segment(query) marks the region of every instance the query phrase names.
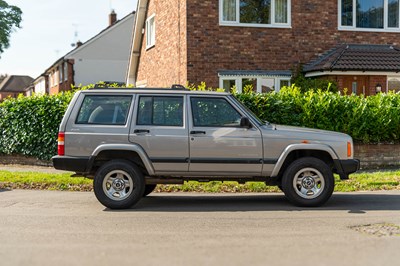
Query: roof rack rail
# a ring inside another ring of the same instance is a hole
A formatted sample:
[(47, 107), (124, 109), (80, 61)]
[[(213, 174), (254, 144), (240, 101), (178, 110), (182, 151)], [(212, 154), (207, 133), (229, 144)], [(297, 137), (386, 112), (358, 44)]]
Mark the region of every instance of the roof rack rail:
[(180, 84), (173, 84), (171, 87), (171, 89), (178, 90), (189, 90), (189, 89)]

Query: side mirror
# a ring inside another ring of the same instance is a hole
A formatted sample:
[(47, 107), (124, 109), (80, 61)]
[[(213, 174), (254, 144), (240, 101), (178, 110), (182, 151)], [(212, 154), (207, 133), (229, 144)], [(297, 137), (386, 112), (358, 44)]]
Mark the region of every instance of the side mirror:
[(248, 117), (242, 117), (240, 121), (240, 127), (249, 128), (253, 127), (252, 126), (250, 121)]

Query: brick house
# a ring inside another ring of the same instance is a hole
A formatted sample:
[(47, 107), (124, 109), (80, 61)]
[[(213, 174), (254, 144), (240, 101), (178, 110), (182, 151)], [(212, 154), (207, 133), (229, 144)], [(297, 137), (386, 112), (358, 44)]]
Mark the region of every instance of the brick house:
[[(137, 10), (129, 65), (126, 81), (137, 86), (169, 86), (173, 84), (199, 83), (204, 80), (208, 86), (228, 89), (235, 84), (239, 91), (247, 84), (251, 84), (260, 92), (279, 90), (281, 86), (290, 84), (292, 70), (303, 64), (306, 76), (328, 78), (337, 81), (340, 88), (368, 95), (374, 94), (378, 91), (398, 90), (400, 81), (400, 65), (398, 60), (388, 69), (385, 61), (381, 60), (374, 65), (368, 62), (387, 52), (398, 58), (400, 37), (399, 13), (399, 0), (329, 0), (325, 1), (313, 0), (272, 0), (268, 1), (254, 0), (181, 0), (171, 1), (149, 0), (138, 0)], [(361, 59), (354, 68), (350, 55), (358, 54), (357, 50), (363, 49)], [(334, 63), (336, 59), (348, 64), (340, 69), (335, 64), (322, 66), (321, 61)], [(341, 57), (342, 52), (350, 57)]]
[(74, 49), (56, 61), (39, 76), (34, 81), (34, 91), (37, 93), (43, 93), (56, 94), (62, 91), (66, 91), (71, 89), (71, 85), (79, 86), (83, 86), (101, 81), (113, 83), (114, 82), (125, 83), (125, 77), (131, 43), (134, 20), (134, 12), (129, 14), (120, 20), (117, 20), (116, 12), (112, 11), (109, 16), (109, 23), (108, 27), (84, 43), (77, 42)]
[(26, 96), (30, 96), (31, 92), (29, 86), (33, 80), (33, 78), (29, 76), (13, 75), (12, 75), (5, 77), (0, 83), (0, 101), (2, 101), (8, 97), (17, 98), (19, 94), (22, 94)]

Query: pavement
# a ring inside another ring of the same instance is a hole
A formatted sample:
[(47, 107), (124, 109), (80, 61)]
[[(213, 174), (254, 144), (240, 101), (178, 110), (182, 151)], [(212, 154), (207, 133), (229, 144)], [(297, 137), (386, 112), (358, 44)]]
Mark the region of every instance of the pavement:
[(57, 171), (54, 167), (40, 166), (31, 165), (11, 164), (0, 164), (0, 171), (20, 172), (34, 172), (53, 173), (66, 173), (66, 171), (58, 170)]
[(135, 208), (121, 211), (113, 211), (102, 206), (96, 199), (93, 193), (75, 192), (18, 190), (1, 190), (0, 195), (0, 265), (180, 265), (359, 265), (398, 265), (398, 252), (400, 248), (400, 234), (395, 230), (400, 230), (400, 191), (359, 192), (355, 193), (335, 193), (325, 206), (318, 208), (301, 208), (290, 205), (282, 193), (237, 194), (153, 193), (141, 200)]

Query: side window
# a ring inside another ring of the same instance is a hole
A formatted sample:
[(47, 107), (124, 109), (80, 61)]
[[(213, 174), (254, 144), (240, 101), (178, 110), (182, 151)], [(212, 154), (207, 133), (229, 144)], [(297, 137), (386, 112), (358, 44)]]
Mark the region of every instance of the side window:
[(183, 97), (179, 96), (180, 97), (146, 96), (141, 96), (139, 99), (139, 107), (137, 121), (137, 125), (147, 125), (170, 126), (183, 126)]
[(226, 99), (222, 98), (212, 98), (196, 97), (192, 97), (191, 102), (194, 126), (202, 127), (239, 127), (240, 125), (241, 116), (239, 112), (234, 109), (230, 103)]
[(105, 95), (99, 96), (87, 95), (84, 99), (77, 118), (76, 124), (89, 124), (112, 125), (124, 125), (126, 124), (129, 108), (132, 100), (132, 96), (113, 96)]

